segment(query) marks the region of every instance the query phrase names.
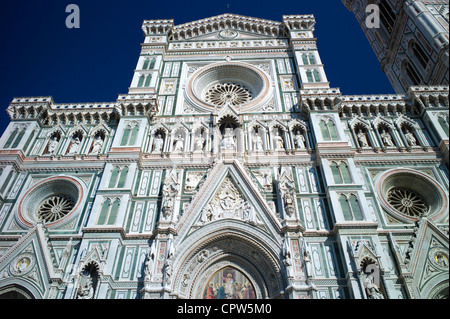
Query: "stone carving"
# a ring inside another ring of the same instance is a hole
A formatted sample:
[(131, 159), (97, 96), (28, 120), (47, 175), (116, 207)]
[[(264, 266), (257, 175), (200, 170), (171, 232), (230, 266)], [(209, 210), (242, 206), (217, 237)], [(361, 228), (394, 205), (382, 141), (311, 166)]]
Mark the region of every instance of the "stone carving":
[(226, 178), (219, 190), (213, 197), (211, 201), (203, 208), (198, 225), (204, 225), (215, 220), (230, 218), (243, 220), (252, 224), (257, 224), (257, 219), (255, 209), (249, 202), (245, 201), (242, 195), (233, 183), (230, 178)]
[(383, 130), (380, 136), (381, 136), (382, 139), (385, 146), (387, 146), (392, 147), (396, 145), (394, 145), (392, 137), (389, 132), (386, 132), (383, 128)]
[(283, 150), (285, 149), (284, 145), (284, 141), (282, 136), (279, 135), (279, 131), (277, 130), (275, 130), (274, 134), (275, 134), (274, 138), (274, 142), (275, 150)]
[(305, 137), (299, 132), (301, 131), (297, 131), (295, 136), (295, 140), (296, 148), (299, 149), (304, 149), (305, 147)]
[(202, 152), (204, 149), (205, 143), (205, 139), (201, 136), (197, 138), (195, 142), (195, 151), (198, 152)]
[(365, 289), (368, 299), (384, 299), (384, 298), (379, 288), (374, 282), (373, 278), (370, 276), (368, 276), (364, 281), (364, 285)]
[(163, 148), (164, 141), (161, 135), (162, 134), (158, 134), (155, 138), (154, 143), (154, 148), (153, 153), (158, 153), (162, 152), (162, 148)]
[(295, 217), (296, 207), (295, 203), (296, 201), (296, 196), (295, 183), (290, 177), (285, 174), (283, 174), (278, 182), (278, 186), (284, 209), (285, 214), (290, 218)]
[(88, 278), (84, 281), (85, 282), (80, 284), (77, 294), (77, 298), (80, 299), (92, 299), (94, 294), (94, 290), (92, 278)]
[(194, 192), (203, 176), (204, 176), (204, 173), (202, 172), (197, 172), (193, 171), (195, 172), (187, 172), (186, 176), (185, 187), (185, 192)]
[(283, 241), (283, 246), (282, 250), (283, 258), (283, 262), (286, 267), (286, 270), (288, 278), (292, 277), (291, 276), (291, 266), (292, 264), (289, 240), (288, 238), (284, 238)]
[(93, 146), (90, 154), (96, 154), (101, 153), (102, 147), (103, 149), (104, 140), (100, 137), (96, 137), (93, 143)]
[(57, 148), (59, 144), (59, 141), (56, 136), (54, 136), (50, 138), (48, 149), (48, 154), (55, 154)]
[(413, 133), (411, 133), (407, 128), (405, 132), (405, 137), (407, 141), (410, 146), (417, 146), (417, 142), (415, 138)]
[(153, 241), (150, 250), (149, 254), (148, 252), (147, 260), (145, 263), (144, 274), (145, 272), (145, 282), (149, 282), (151, 280), (151, 276), (153, 271), (154, 264), (156, 256), (156, 241)]
[(271, 191), (272, 189), (272, 173), (270, 169), (264, 169), (266, 170), (256, 171), (253, 172), (258, 181), (265, 191)]
[(258, 133), (255, 133), (254, 137), (253, 138), (253, 149), (256, 151), (263, 151), (263, 141), (262, 139)]
[(225, 150), (236, 150), (236, 137), (233, 132), (233, 129), (231, 128), (226, 128), (225, 133), (223, 136), (223, 138), (221, 144), (221, 148)]
[(362, 131), (358, 131), (360, 132), (357, 134), (359, 144), (361, 145), (359, 146), (364, 148), (369, 146), (366, 134)]
[(76, 136), (72, 143), (69, 150), (69, 154), (76, 154), (78, 152), (81, 142), (79, 138), (77, 137)]
[(180, 152), (183, 151), (184, 147), (184, 140), (181, 134), (179, 134), (177, 138), (175, 140), (174, 147), (173, 151), (175, 152), (180, 151)]
[(164, 219), (170, 219), (174, 211), (175, 207), (175, 199), (179, 192), (180, 186), (178, 180), (178, 176), (175, 170), (172, 170), (165, 179), (163, 186), (162, 193), (163, 198), (162, 201), (162, 211)]

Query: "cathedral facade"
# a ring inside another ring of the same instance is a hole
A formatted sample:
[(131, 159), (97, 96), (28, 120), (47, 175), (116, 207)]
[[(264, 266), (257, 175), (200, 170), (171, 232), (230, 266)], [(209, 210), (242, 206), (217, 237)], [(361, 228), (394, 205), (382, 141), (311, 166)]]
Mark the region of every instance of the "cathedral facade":
[(51, 97), (14, 98), (7, 109), (11, 122), (0, 140), (0, 298), (91, 299), (253, 299), (276, 298), (315, 299), (381, 299), (448, 298), (448, 144), (449, 138), (448, 85), (416, 85), (397, 95), (343, 95), (339, 89), (330, 87), (314, 36), (315, 18), (311, 15), (283, 16), (280, 22), (229, 14), (177, 25), (171, 20), (144, 20), (142, 27), (145, 38), (129, 90), (112, 103), (57, 104)]

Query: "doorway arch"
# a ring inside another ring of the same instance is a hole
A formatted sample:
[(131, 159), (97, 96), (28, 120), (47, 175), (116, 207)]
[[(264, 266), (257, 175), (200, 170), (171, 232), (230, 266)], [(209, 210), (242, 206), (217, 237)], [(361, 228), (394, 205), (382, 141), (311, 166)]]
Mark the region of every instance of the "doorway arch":
[(35, 297), (29, 290), (22, 286), (16, 284), (12, 284), (1, 288), (0, 289), (0, 300), (5, 299), (36, 299)]
[(247, 234), (228, 228), (224, 228), (211, 234), (208, 239), (199, 239), (188, 251), (177, 258), (177, 273), (173, 286), (179, 298), (194, 299), (202, 299), (208, 284), (217, 272), (227, 268), (232, 268), (242, 274), (252, 284), (256, 299), (279, 298), (284, 298), (285, 274), (281, 266), (279, 253), (282, 249), (274, 242), (270, 243)]

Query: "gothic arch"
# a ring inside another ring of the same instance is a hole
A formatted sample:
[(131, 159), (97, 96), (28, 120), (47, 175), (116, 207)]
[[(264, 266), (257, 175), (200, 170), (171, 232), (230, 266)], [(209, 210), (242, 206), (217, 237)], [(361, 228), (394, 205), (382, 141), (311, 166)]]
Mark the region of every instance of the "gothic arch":
[(173, 285), (174, 289), (180, 298), (198, 299), (202, 297), (207, 284), (214, 274), (226, 267), (231, 267), (239, 271), (247, 277), (255, 289), (255, 294), (257, 299), (270, 298), (278, 298), (282, 296), (285, 285), (284, 271), (280, 263), (280, 257), (281, 245), (261, 232), (249, 231), (245, 229), (250, 226), (238, 221), (225, 220), (207, 225), (180, 244), (177, 250), (185, 253), (176, 258), (175, 263), (176, 274)]
[(28, 282), (24, 280), (15, 278), (10, 278), (6, 279), (3, 279), (0, 284), (0, 300), (3, 299), (42, 299), (43, 297), (41, 293), (35, 286)]

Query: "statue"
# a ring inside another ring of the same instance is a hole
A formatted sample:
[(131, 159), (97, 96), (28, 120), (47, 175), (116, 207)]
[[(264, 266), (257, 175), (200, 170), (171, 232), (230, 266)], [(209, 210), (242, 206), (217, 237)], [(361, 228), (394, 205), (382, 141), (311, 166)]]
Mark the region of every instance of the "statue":
[(201, 136), (196, 140), (195, 144), (196, 146), (195, 151), (203, 151), (204, 149), (205, 139)]
[(381, 137), (383, 141), (383, 143), (387, 146), (391, 146), (389, 147), (395, 146), (392, 139), (391, 135), (383, 129), (382, 134), (381, 132)]
[(213, 213), (212, 208), (210, 204), (207, 204), (203, 209), (202, 211), (201, 220), (200, 220), (202, 224), (205, 224), (209, 222), (213, 221), (214, 214)]
[(184, 147), (184, 139), (183, 139), (181, 134), (179, 134), (177, 139), (175, 140), (174, 149), (173, 151), (175, 152), (179, 151), (183, 151)]
[(262, 151), (263, 149), (263, 143), (262, 139), (259, 134), (255, 133), (255, 136), (253, 138), (254, 150), (257, 151)]
[(283, 181), (279, 181), (279, 187), (281, 198), (283, 202), (284, 206), (284, 209), (288, 217), (292, 217), (294, 214), (296, 210), (295, 201), (296, 203), (296, 196), (295, 185), (293, 181), (286, 177), (285, 176)]
[(175, 199), (178, 194), (180, 186), (177, 180), (177, 176), (175, 172), (171, 172), (166, 178), (163, 185), (162, 192), (162, 211), (164, 219), (169, 219), (173, 212), (175, 208)]
[(233, 132), (233, 129), (231, 128), (226, 128), (225, 134), (224, 134), (221, 145), (222, 149), (229, 150), (236, 150), (236, 142), (235, 140), (236, 138)]
[(292, 265), (290, 249), (289, 240), (288, 238), (284, 238), (283, 241), (282, 256), (283, 254), (283, 262), (286, 267), (286, 270), (288, 277), (291, 277), (291, 265)]
[(295, 136), (295, 141), (297, 149), (304, 149), (305, 147), (305, 138), (298, 130)]
[(144, 270), (145, 274), (145, 281), (149, 281), (151, 280), (151, 276), (153, 269), (154, 263), (156, 256), (156, 242), (155, 239), (152, 243), (150, 250), (149, 254), (148, 252), (148, 257), (146, 263), (145, 261), (145, 266)]
[(74, 141), (72, 143), (69, 150), (69, 154), (76, 154), (78, 152), (79, 148), (79, 147), (81, 143), (80, 139), (77, 136)]
[(411, 133), (407, 128), (405, 132), (405, 137), (407, 140), (410, 146), (417, 146), (417, 142), (413, 134), (414, 133)]
[(373, 281), (370, 275), (364, 281), (364, 285), (367, 295), (368, 299), (384, 299), (384, 298), (379, 288)]
[(94, 290), (92, 280), (92, 278), (89, 278), (84, 284), (80, 284), (80, 286), (77, 295), (78, 295), (78, 299), (92, 299), (94, 294)]
[(53, 154), (55, 153), (57, 148), (59, 144), (59, 142), (56, 136), (52, 136), (54, 137), (51, 137), (48, 148), (48, 152), (49, 154)]
[(90, 154), (97, 154), (101, 152), (104, 142), (102, 138), (98, 136), (99, 137), (96, 137), (94, 141), (92, 150)]
[(158, 134), (155, 138), (154, 143), (154, 148), (153, 153), (157, 153), (162, 152), (162, 148), (163, 148), (164, 141), (161, 135), (162, 134)]
[(369, 145), (368, 143), (366, 134), (362, 131), (360, 131), (357, 135), (359, 143), (360, 143), (360, 146), (364, 148), (364, 147), (368, 147)]
[(283, 150), (284, 148), (284, 142), (283, 138), (279, 135), (279, 131), (277, 129), (275, 132), (274, 143), (275, 141), (275, 149), (278, 150)]
[(247, 202), (246, 202), (241, 205), (242, 211), (242, 219), (245, 221), (251, 222), (255, 222), (255, 212), (253, 207)]

